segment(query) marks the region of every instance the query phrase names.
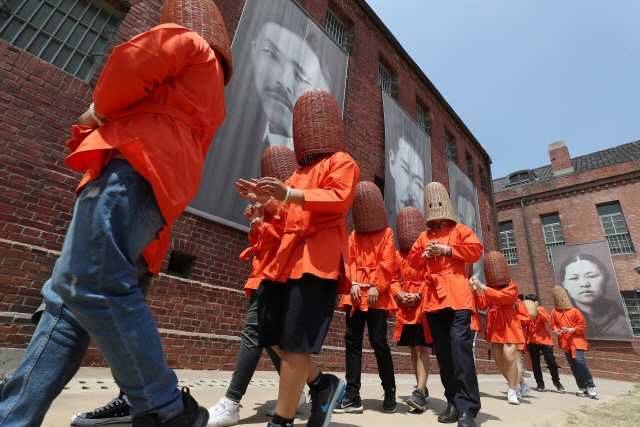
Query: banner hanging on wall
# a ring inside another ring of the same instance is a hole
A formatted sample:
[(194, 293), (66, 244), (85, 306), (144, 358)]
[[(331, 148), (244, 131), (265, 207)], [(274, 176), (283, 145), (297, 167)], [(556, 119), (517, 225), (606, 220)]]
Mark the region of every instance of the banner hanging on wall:
[(587, 328), (585, 332), (586, 339), (626, 341), (634, 341), (633, 336), (622, 300), (608, 244), (606, 241), (580, 244), (550, 247), (556, 281), (555, 285), (563, 287), (566, 291), (574, 307), (580, 310), (585, 318)]
[(272, 145), (284, 145), (293, 150), (292, 129), (293, 108), (300, 95), (309, 90), (319, 88), (329, 91), (336, 99), (342, 111), (344, 103), (348, 60), (348, 53), (339, 45), (301, 8), (293, 0), (247, 0), (232, 43), (234, 75), (225, 91), (226, 119), (216, 133), (205, 162), (199, 191), (186, 211), (248, 232), (248, 225), (243, 215), (248, 202), (237, 195), (234, 183), (239, 179), (260, 178), (260, 160), (265, 149)]
[(385, 175), (384, 196), (388, 217), (389, 228), (396, 234), (396, 218), (399, 211), (409, 205), (418, 208), (424, 217), (424, 207), (423, 198), (424, 188), (432, 178), (430, 137), (398, 104), (388, 93), (382, 89), (385, 133)]
[[(450, 196), (457, 222), (466, 226), (472, 230), (480, 241), (483, 242), (482, 233), (482, 227), (477, 194), (477, 188), (475, 184), (462, 170), (462, 169), (448, 157), (448, 169)], [(485, 279), (483, 266), (484, 254), (478, 263), (474, 263), (474, 274), (481, 282), (486, 283)]]

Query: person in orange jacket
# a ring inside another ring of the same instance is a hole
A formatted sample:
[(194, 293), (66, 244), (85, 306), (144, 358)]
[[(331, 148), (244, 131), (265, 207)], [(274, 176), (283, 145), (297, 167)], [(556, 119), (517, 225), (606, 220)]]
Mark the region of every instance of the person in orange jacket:
[(540, 361), (540, 355), (543, 355), (552, 377), (553, 384), (559, 392), (566, 392), (560, 381), (557, 362), (553, 353), (553, 340), (545, 324), (550, 321), (550, 316), (544, 307), (540, 306), (536, 295), (532, 294), (526, 294), (525, 301), (531, 301), (535, 303), (537, 315), (531, 320), (528, 330), (527, 345), (531, 359), (533, 372), (537, 385), (533, 390), (541, 392), (545, 392), (545, 388)]
[(457, 223), (447, 190), (441, 183), (433, 182), (424, 187), (425, 220), (428, 230), (422, 233), (412, 247), (407, 259), (413, 268), (423, 272), (426, 288), (421, 308), (425, 313), (433, 339), (433, 343), (448, 404), (447, 409), (438, 416), (438, 421), (448, 423), (458, 422), (461, 427), (475, 426), (475, 418), (481, 407), (477, 377), (473, 360), (473, 338), (470, 325), (474, 302), (464, 263), (476, 263), (482, 256), (483, 246), (469, 227)]
[(321, 373), (309, 355), (319, 353), (333, 317), (336, 294), (352, 284), (347, 230), (345, 219), (353, 200), (356, 185), (360, 178), (360, 171), (352, 157), (345, 153), (346, 142), (340, 109), (334, 98), (325, 90), (315, 89), (304, 93), (295, 104), (293, 118), (294, 152), (301, 167), (284, 183), (274, 177), (251, 181), (241, 180), (236, 183), (237, 192), (245, 199), (264, 204), (266, 221), (270, 223), (284, 222), (282, 237), (270, 263), (259, 275), (262, 279), (258, 291), (258, 339), (260, 347), (272, 346), (282, 359), (278, 400), (275, 414), (270, 426), (292, 426), (300, 395), (306, 382), (310, 389), (312, 406), (308, 426), (327, 426), (337, 402), (342, 398), (345, 387), (344, 382), (333, 375)]
[(530, 393), (531, 389), (524, 379), (524, 366), (523, 359), (524, 353), (528, 352), (527, 346), (528, 328), (531, 321), (531, 317), (527, 308), (519, 298), (516, 301), (514, 308), (516, 309), (518, 319), (521, 323), (524, 339), (524, 343), (518, 344), (518, 389), (519, 393), (518, 398), (525, 397)]
[(430, 355), (429, 348), (433, 348), (433, 341), (426, 318), (421, 309), (422, 296), (425, 292), (423, 273), (412, 268), (407, 260), (411, 248), (421, 233), (425, 231), (424, 219), (420, 211), (414, 207), (405, 207), (397, 215), (396, 226), (400, 250), (396, 251), (396, 268), (391, 286), (392, 294), (398, 299), (398, 311), (396, 315), (396, 323), (394, 331), (394, 337), (399, 347), (408, 346), (410, 349), (411, 359), (417, 383), (416, 388), (405, 403), (412, 408), (419, 411), (426, 411), (426, 405), (430, 398), (427, 384), (430, 366)]
[(47, 306), (21, 364), (4, 389), (0, 412), (0, 425), (40, 425), (51, 403), (79, 368), (91, 340), (95, 342), (111, 369), (116, 382), (131, 402), (132, 424), (167, 427), (178, 425), (202, 427), (209, 421), (206, 409), (199, 406), (186, 388), (180, 391), (175, 373), (167, 366), (157, 326), (139, 288), (137, 261), (143, 253), (151, 271), (156, 274), (166, 253), (170, 228), (197, 192), (204, 160), (215, 132), (225, 117), (224, 86), (232, 76), (231, 50), (224, 23), (216, 5), (210, 0), (169, 0), (164, 4), (159, 25), (116, 47), (110, 55), (97, 83), (89, 110), (80, 117), (80, 126), (73, 126), (71, 140), (67, 144), (72, 153), (65, 160), (67, 167), (78, 172), (86, 172), (76, 191), (77, 199), (73, 216), (51, 278), (42, 289)]
[(506, 260), (501, 252), (493, 251), (486, 254), (484, 258), (484, 271), (487, 283), (483, 284), (475, 277), (471, 278), (471, 282), (476, 291), (475, 300), (479, 309), (484, 310), (488, 309), (486, 339), (491, 344), (496, 364), (508, 383), (507, 401), (512, 404), (519, 404), (518, 395), (518, 384), (519, 362), (517, 358), (517, 345), (525, 342), (521, 324), (517, 317), (517, 313), (514, 307), (518, 294), (517, 284), (511, 282), (510, 274)]
[(586, 327), (586, 323), (584, 317), (580, 311), (573, 307), (566, 292), (562, 287), (557, 286), (553, 288), (553, 293), (555, 308), (551, 314), (550, 328), (558, 337), (558, 342), (559, 346), (564, 352), (578, 386), (577, 396), (599, 399), (594, 381), (584, 357), (584, 352), (589, 350), (588, 342), (584, 334)]
[[(471, 320), (470, 328), (473, 332), (473, 351), (474, 365), (476, 362), (475, 352), (476, 346), (476, 341), (479, 333), (483, 331), (482, 324), (479, 312), (477, 307), (474, 302)], [(473, 277), (473, 264), (465, 263), (465, 265), (468, 277)], [(469, 284), (473, 291), (473, 287), (471, 284), (471, 278)]]
[(382, 408), (383, 412), (391, 413), (396, 411), (395, 380), (392, 355), (387, 340), (387, 321), (397, 309), (390, 287), (395, 269), (395, 247), (393, 231), (388, 227), (386, 208), (380, 190), (373, 182), (364, 181), (357, 184), (352, 209), (355, 231), (349, 236), (349, 244), (352, 284), (344, 293), (340, 302), (340, 308), (346, 312), (346, 330), (345, 334), (346, 358), (346, 391), (341, 401), (336, 408), (335, 413), (362, 413), (363, 409), (360, 396), (362, 351), (365, 324), (368, 324), (369, 340), (374, 350), (384, 394)]

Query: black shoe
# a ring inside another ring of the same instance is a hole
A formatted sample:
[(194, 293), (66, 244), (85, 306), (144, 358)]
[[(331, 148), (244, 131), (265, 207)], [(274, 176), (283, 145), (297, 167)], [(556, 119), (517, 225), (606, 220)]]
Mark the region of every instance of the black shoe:
[(191, 395), (188, 387), (182, 387), (182, 395), (183, 413), (163, 422), (162, 422), (157, 414), (144, 415), (134, 416), (131, 423), (132, 427), (206, 427), (209, 419), (209, 414), (207, 410), (199, 405)]
[(345, 385), (344, 381), (331, 374), (325, 374), (325, 377), (329, 380), (330, 384), (328, 388), (320, 392), (310, 391), (311, 405), (311, 413), (307, 423), (307, 427), (326, 427), (329, 425), (333, 411), (338, 403), (342, 398), (345, 390)]
[(352, 394), (348, 392), (345, 392), (342, 398), (338, 403), (335, 408), (333, 412), (336, 413), (363, 413), (363, 408), (362, 403), (359, 394)]
[(454, 406), (450, 405), (449, 405), (445, 411), (441, 413), (438, 417), (438, 421), (442, 423), (453, 423), (457, 422), (460, 413), (459, 412)]
[(382, 406), (382, 411), (386, 413), (392, 413), (396, 412), (397, 408), (396, 397), (396, 391), (395, 387), (391, 389), (385, 390), (384, 398)]
[(542, 383), (538, 383), (537, 385), (533, 390), (540, 392), (545, 392), (545, 385)]
[(413, 392), (411, 397), (406, 400), (407, 405), (414, 409), (422, 412), (426, 410), (426, 404), (429, 400), (428, 391), (424, 392), (420, 389), (416, 388)]
[(474, 418), (471, 414), (465, 412), (461, 412), (459, 416), (458, 421), (458, 427), (476, 427), (475, 419)]
[(131, 407), (124, 393), (121, 390), (118, 396), (102, 407), (94, 409), (92, 412), (83, 413), (79, 413), (71, 417), (71, 424), (75, 426), (92, 426), (119, 423), (126, 423), (131, 422), (131, 418), (130, 411)]
[(553, 383), (555, 387), (556, 387), (559, 392), (564, 393), (566, 391), (562, 384), (561, 385), (560, 381), (554, 381)]

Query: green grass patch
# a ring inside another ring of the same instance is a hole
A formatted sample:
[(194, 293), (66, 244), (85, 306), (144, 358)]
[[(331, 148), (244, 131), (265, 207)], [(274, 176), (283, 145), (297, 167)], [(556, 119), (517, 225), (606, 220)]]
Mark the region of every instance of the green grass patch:
[(636, 384), (634, 388), (627, 393), (619, 396), (609, 403), (603, 403), (595, 407), (584, 406), (578, 411), (568, 416), (566, 422), (566, 426), (573, 427), (609, 427), (613, 426), (620, 427), (636, 427), (640, 426), (640, 384)]

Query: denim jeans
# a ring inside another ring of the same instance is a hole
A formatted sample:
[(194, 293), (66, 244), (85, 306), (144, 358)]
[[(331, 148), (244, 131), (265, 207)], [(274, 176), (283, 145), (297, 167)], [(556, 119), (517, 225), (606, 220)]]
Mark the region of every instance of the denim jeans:
[(60, 256), (55, 265), (51, 279), (45, 283), (42, 291), (46, 308), (20, 365), (3, 390), (0, 408), (0, 426), (39, 426), (53, 401), (79, 368), (91, 339), (96, 343), (110, 367), (116, 383), (127, 395), (132, 405), (132, 415), (158, 413), (161, 419), (167, 419), (182, 412), (181, 392), (177, 389), (177, 376), (167, 367), (157, 327), (138, 285), (138, 270), (136, 263), (144, 248), (152, 241), (165, 223), (149, 183), (124, 159), (111, 159), (97, 179), (87, 184), (79, 196)]
[(584, 350), (575, 350), (576, 358), (574, 359), (571, 352), (565, 353), (567, 359), (574, 377), (579, 388), (595, 387), (593, 379), (584, 357)]
[[(228, 398), (240, 401), (245, 393), (260, 360), (263, 350), (258, 343), (258, 316), (257, 312), (258, 302), (258, 294), (257, 290), (252, 290), (251, 293), (249, 309), (248, 309), (243, 327), (239, 351), (231, 382), (226, 394)], [(264, 349), (266, 350), (276, 370), (280, 373), (280, 367), (281, 359), (272, 348), (268, 347)]]

